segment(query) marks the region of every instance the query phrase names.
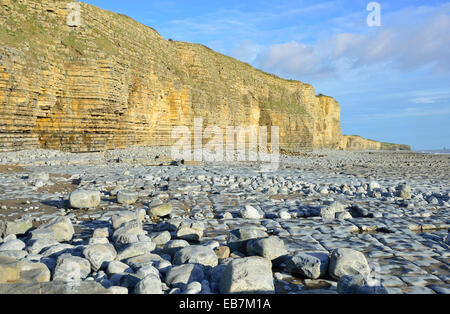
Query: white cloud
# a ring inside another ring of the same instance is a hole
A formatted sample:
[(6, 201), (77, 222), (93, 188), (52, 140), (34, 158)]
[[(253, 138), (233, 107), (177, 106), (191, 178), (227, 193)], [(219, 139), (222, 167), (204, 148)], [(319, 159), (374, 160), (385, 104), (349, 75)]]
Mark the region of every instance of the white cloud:
[(434, 104), (436, 102), (433, 98), (425, 97), (421, 97), (417, 98), (411, 99), (411, 102), (419, 104)]
[(248, 40), (244, 40), (236, 47), (231, 51), (230, 56), (231, 56), (241, 61), (249, 63), (253, 62), (259, 53), (263, 48), (263, 46), (257, 44), (252, 41)]
[[(398, 12), (387, 18), (388, 21), (394, 19), (400, 20), (405, 22), (401, 24), (397, 21), (388, 24), (393, 26), (383, 27), (379, 28), (375, 34), (367, 34), (358, 36), (354, 36), (346, 34), (337, 35), (334, 39), (335, 47), (334, 56), (340, 58), (348, 58), (353, 60), (355, 66), (379, 62), (390, 62), (395, 66), (403, 70), (413, 69), (432, 64), (434, 71), (442, 71), (446, 72), (450, 71), (450, 19), (450, 5), (446, 5), (435, 9), (431, 14), (416, 21), (416, 14), (411, 13), (411, 9)], [(422, 11), (422, 8), (418, 8), (417, 11)]]
[(410, 93), (409, 101), (413, 103), (420, 104), (450, 104), (450, 90), (446, 89), (441, 89), (437, 89), (421, 90), (417, 90)]
[(407, 71), (430, 67), (433, 73), (450, 73), (450, 3), (435, 8), (425, 7), (409, 8), (383, 16), (383, 27), (373, 28), (365, 27), (366, 33), (358, 33), (359, 28), (351, 32), (347, 31), (326, 37), (312, 44), (305, 44), (298, 42), (290, 42), (282, 44), (276, 44), (269, 47), (256, 58), (256, 65), (262, 69), (280, 74), (301, 78), (306, 75), (313, 77), (328, 75), (334, 75), (339, 66), (344, 64), (348, 67), (355, 69), (378, 64), (388, 65), (392, 68), (396, 68), (402, 71)]
[(259, 65), (257, 66), (282, 75), (304, 76), (305, 75), (317, 77), (334, 72), (334, 69), (331, 64), (323, 62), (320, 52), (316, 46), (302, 44), (297, 42), (289, 42), (289, 43), (273, 45), (268, 49), (259, 54), (255, 61)]
[(388, 119), (397, 118), (414, 117), (435, 116), (450, 115), (450, 107), (444, 107), (442, 108), (431, 109), (417, 108), (406, 108), (402, 110), (375, 114), (369, 114), (371, 115), (364, 114), (363, 117), (367, 119)]

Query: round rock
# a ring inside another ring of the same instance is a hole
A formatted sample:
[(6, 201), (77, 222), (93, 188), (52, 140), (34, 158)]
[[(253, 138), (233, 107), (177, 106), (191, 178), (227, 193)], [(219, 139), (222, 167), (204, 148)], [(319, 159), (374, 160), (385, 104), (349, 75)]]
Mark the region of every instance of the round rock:
[(160, 276), (150, 275), (144, 278), (140, 281), (138, 282), (134, 289), (135, 294), (163, 294), (162, 287), (162, 283), (159, 277)]
[(101, 192), (97, 191), (77, 190), (73, 192), (72, 192), (69, 197), (70, 206), (73, 208), (82, 209), (88, 209), (97, 207), (100, 203), (100, 193)]
[(335, 279), (338, 279), (345, 275), (355, 276), (360, 275), (366, 278), (370, 275), (371, 271), (370, 267), (363, 253), (357, 251), (352, 249), (346, 248), (337, 248), (331, 253), (329, 269), (329, 275)]
[(214, 251), (210, 248), (205, 246), (199, 245), (191, 245), (193, 246), (188, 246), (181, 249), (175, 254), (173, 261), (174, 264), (178, 265), (188, 263), (193, 263), (200, 264), (206, 266), (211, 266), (213, 267), (218, 265), (218, 260), (217, 256)]
[(152, 217), (162, 217), (170, 215), (170, 214), (172, 210), (172, 205), (170, 204), (163, 204), (149, 209), (148, 212), (149, 216)]
[(204, 278), (204, 270), (202, 265), (196, 264), (185, 264), (178, 266), (172, 267), (168, 272), (166, 276), (166, 282), (169, 286), (183, 288), (188, 284), (195, 281), (201, 282)]
[(286, 262), (287, 271), (293, 274), (298, 274), (305, 277), (313, 279), (317, 279), (327, 274), (329, 263), (329, 258), (328, 254), (322, 253), (305, 253), (301, 252), (296, 254)]
[(256, 208), (250, 205), (246, 205), (240, 212), (242, 218), (247, 219), (262, 219), (263, 217)]
[(113, 245), (109, 244), (95, 244), (87, 247), (83, 252), (83, 254), (85, 257), (91, 264), (92, 269), (95, 271), (99, 270), (105, 262), (109, 262), (114, 260), (117, 255), (116, 251)]
[(117, 199), (118, 203), (128, 205), (135, 204), (138, 199), (139, 195), (136, 191), (126, 190), (120, 190), (117, 194)]
[(273, 260), (283, 255), (287, 254), (283, 240), (282, 240), (276, 236), (271, 236), (271, 237), (260, 239), (253, 239), (248, 241), (247, 246), (247, 251), (248, 255), (257, 255), (268, 259)]

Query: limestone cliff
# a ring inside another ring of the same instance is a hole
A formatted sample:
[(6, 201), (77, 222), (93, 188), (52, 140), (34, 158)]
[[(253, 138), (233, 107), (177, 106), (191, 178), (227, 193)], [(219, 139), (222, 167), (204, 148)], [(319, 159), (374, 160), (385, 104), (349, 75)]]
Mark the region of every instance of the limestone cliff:
[(339, 148), (345, 150), (391, 150), (395, 151), (404, 150), (411, 150), (411, 147), (407, 145), (384, 143), (372, 140), (362, 138), (362, 137), (355, 135), (347, 136), (349, 135), (343, 135), (339, 144)]
[(165, 40), (154, 30), (127, 17), (81, 3), (81, 26), (75, 27), (66, 25), (69, 1), (43, 0), (2, 0), (0, 7), (0, 151), (28, 148), (48, 148), (76, 152), (95, 151), (139, 145), (172, 145), (176, 139), (171, 139), (171, 131), (175, 125), (192, 126), (194, 117), (202, 117), (205, 125), (231, 126), (274, 125), (280, 127), (280, 149), (286, 151), (298, 151), (316, 148), (342, 148), (339, 105), (332, 97), (316, 96), (313, 86), (296, 81), (285, 80), (258, 70), (246, 64), (215, 52), (202, 45)]

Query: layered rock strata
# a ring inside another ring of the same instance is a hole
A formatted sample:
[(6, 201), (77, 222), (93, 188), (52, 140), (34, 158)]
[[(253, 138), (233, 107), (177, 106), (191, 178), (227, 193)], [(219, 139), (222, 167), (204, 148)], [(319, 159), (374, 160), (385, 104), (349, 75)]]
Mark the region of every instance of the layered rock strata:
[(80, 23), (77, 27), (67, 21), (76, 13), (67, 6), (73, 1), (37, 0), (4, 0), (0, 6), (0, 141), (0, 152), (30, 148), (44, 148), (75, 152), (87, 152), (134, 146), (173, 145), (177, 139), (171, 137), (174, 126), (187, 126), (192, 130), (194, 118), (201, 117), (206, 125), (215, 125), (225, 130), (226, 126), (269, 126), (280, 126), (280, 147), (282, 151), (294, 152), (318, 148), (337, 149), (347, 142), (342, 140), (339, 104), (332, 98), (316, 94), (311, 85), (295, 81), (285, 80), (258, 70), (246, 64), (215, 52), (202, 45), (166, 40), (154, 30), (120, 14), (113, 13), (80, 2)]

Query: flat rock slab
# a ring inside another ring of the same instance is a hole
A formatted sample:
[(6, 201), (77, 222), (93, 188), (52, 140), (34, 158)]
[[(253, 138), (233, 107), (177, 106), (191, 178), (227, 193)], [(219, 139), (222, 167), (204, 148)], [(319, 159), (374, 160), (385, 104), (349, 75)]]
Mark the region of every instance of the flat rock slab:
[(388, 292), (383, 286), (379, 285), (372, 285), (368, 283), (366, 279), (361, 276), (351, 276), (345, 275), (340, 278), (337, 286), (337, 290), (339, 294), (388, 294)]

